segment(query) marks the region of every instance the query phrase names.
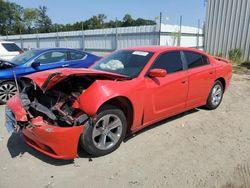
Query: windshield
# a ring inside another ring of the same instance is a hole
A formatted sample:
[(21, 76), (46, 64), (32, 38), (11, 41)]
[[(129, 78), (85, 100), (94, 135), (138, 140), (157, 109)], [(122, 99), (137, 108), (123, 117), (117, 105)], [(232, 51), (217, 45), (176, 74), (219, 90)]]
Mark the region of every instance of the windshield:
[(10, 61), (12, 64), (19, 65), (26, 63), (28, 61), (33, 57), (39, 54), (41, 52), (38, 50), (29, 50), (31, 51), (27, 51), (22, 54), (16, 56)]
[(122, 74), (127, 76), (131, 78), (138, 76), (138, 75), (153, 55), (153, 53), (151, 52), (138, 51), (130, 50), (123, 50), (114, 53), (99, 62), (91, 67), (92, 69), (105, 71), (114, 73), (118, 74)]

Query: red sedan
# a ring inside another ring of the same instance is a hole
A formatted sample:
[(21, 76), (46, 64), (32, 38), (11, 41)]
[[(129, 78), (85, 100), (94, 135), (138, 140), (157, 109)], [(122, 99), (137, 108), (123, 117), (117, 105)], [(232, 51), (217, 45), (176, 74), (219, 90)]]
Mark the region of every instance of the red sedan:
[(200, 106), (204, 106), (209, 110), (215, 109), (220, 105), (224, 92), (228, 88), (232, 75), (232, 67), (227, 60), (209, 55), (199, 50), (189, 48), (163, 47), (143, 47), (131, 48), (117, 51), (93, 65), (90, 69), (58, 69), (34, 74), (20, 78), (20, 93), (8, 101), (6, 109), (6, 126), (9, 132), (20, 131), (28, 145), (54, 158), (69, 159), (77, 157), (77, 148), (79, 143), (89, 154), (96, 156), (106, 155), (117, 149), (128, 133), (135, 132), (149, 125), (169, 117)]

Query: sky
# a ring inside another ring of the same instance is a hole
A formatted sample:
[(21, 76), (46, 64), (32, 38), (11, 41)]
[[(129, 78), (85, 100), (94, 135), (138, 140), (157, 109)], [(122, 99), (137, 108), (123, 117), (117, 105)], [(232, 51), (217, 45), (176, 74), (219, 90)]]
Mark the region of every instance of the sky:
[[(53, 23), (58, 23), (62, 24), (71, 23), (88, 19), (94, 15), (101, 14), (99, 13), (107, 15), (107, 20), (115, 20), (116, 17), (121, 20), (125, 14), (130, 14), (134, 18), (142, 17), (142, 18), (154, 20), (156, 16), (159, 16), (160, 12), (162, 12), (163, 18), (163, 23), (172, 24), (178, 24), (181, 14), (183, 18), (183, 25), (193, 26), (197, 26), (199, 19), (204, 22), (205, 12), (204, 0), (69, 0), (65, 1), (59, 0), (11, 0), (9, 1), (14, 2), (26, 8), (36, 8), (40, 5), (45, 5), (48, 9), (48, 14), (51, 19)], [(171, 17), (167, 21), (166, 17)]]

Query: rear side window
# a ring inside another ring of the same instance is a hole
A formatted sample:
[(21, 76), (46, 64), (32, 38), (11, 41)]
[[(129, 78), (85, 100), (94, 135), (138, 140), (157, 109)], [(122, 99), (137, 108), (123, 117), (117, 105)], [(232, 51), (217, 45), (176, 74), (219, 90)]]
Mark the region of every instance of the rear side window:
[(182, 62), (181, 57), (181, 55), (179, 51), (176, 51), (172, 52), (168, 52), (160, 55), (154, 63), (151, 69), (157, 69), (155, 68), (164, 69), (168, 72), (166, 73), (172, 73), (177, 72), (183, 70)]
[(87, 55), (79, 52), (71, 51), (70, 52), (70, 56), (71, 60), (78, 60), (82, 59)]
[(2, 43), (2, 46), (9, 52), (23, 51), (14, 43)]
[(185, 51), (184, 52), (187, 62), (188, 69), (189, 68), (193, 68), (205, 65), (209, 64), (208, 63), (208, 58), (205, 56), (201, 54), (195, 52)]

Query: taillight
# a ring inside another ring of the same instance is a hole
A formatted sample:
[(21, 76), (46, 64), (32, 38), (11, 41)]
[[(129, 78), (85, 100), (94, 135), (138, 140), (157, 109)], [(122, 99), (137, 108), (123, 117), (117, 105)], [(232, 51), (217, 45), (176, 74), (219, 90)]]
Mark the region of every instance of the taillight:
[(20, 55), (21, 53), (22, 55), (23, 51), (18, 51)]

